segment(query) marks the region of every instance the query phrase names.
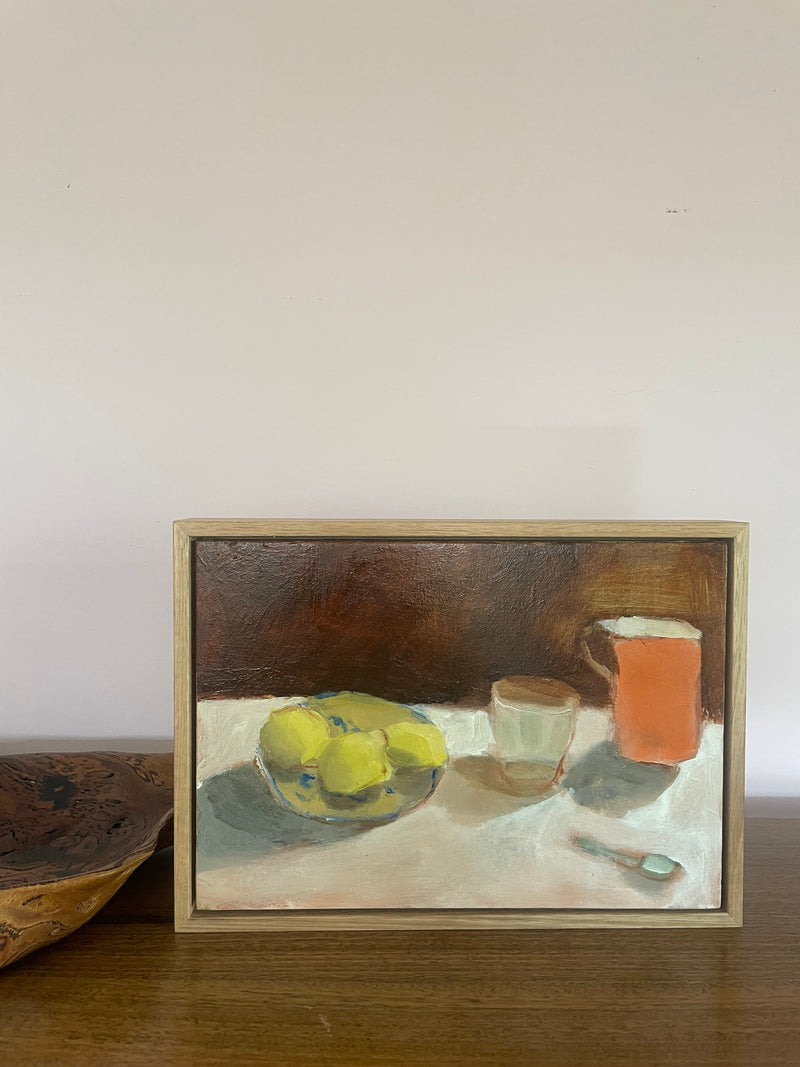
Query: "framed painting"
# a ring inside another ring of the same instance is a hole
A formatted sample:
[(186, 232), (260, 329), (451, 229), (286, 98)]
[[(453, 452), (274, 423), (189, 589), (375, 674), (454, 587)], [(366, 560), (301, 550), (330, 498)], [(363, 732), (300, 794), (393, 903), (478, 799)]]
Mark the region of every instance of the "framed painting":
[(748, 524), (730, 522), (419, 522), (246, 520), (185, 520), (175, 523), (175, 692), (176, 930), (386, 928), (739, 926), (742, 921), (743, 775)]

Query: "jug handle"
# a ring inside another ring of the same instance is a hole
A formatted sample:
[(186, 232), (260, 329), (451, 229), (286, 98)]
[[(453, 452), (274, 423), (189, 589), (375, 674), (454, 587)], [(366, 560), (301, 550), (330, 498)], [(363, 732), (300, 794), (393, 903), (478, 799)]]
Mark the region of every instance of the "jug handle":
[(585, 627), (581, 635), (580, 644), (580, 651), (583, 659), (590, 667), (610, 684), (612, 683), (613, 675), (612, 671), (604, 665), (597, 661), (592, 655), (588, 645), (588, 638), (597, 628), (597, 623), (592, 623)]

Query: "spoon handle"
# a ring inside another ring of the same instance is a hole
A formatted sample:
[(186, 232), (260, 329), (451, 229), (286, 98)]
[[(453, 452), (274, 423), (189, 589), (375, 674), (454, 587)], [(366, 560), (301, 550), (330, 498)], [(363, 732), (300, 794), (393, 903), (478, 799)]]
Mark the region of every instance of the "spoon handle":
[(583, 850), (592, 854), (610, 859), (623, 866), (634, 869), (640, 865), (642, 857), (612, 849), (588, 838), (580, 836), (573, 837), (573, 843)]

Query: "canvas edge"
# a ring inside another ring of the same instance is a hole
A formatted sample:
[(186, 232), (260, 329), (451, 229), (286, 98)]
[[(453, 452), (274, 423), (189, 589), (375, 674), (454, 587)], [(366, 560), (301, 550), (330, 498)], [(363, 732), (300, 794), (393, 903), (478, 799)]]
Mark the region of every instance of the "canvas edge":
[(433, 538), (459, 537), (480, 539), (490, 537), (510, 538), (623, 539), (733, 539), (748, 523), (705, 520), (626, 520), (622, 521), (602, 520), (418, 520), (284, 519), (207, 519), (189, 518), (177, 521), (176, 525), (191, 539), (217, 538), (303, 537), (314, 538), (360, 537)]
[(743, 922), (744, 808), (745, 786), (745, 744), (749, 531), (749, 526), (745, 523), (730, 541), (728, 626), (726, 664), (725, 757), (725, 775), (723, 815), (724, 840), (723, 845), (723, 864), (724, 908), (739, 927)]
[[(176, 932), (277, 931), (297, 930), (464, 929), (683, 928), (741, 927), (743, 919), (743, 878), (745, 711), (749, 523), (737, 521), (637, 521), (439, 521), (277, 519), (182, 519), (173, 523), (175, 691), (175, 837), (174, 928)], [(393, 911), (378, 913), (218, 914), (201, 913), (194, 908), (193, 722), (192, 643), (192, 544), (196, 539), (237, 537), (424, 537), (624, 539), (653, 539), (726, 540), (730, 544), (728, 625), (729, 645), (726, 666), (726, 746), (723, 811), (723, 908), (707, 911), (580, 912), (480, 911)]]
[(174, 910), (176, 931), (192, 917), (194, 906), (193, 871), (194, 833), (193, 798), (194, 790), (193, 727), (194, 717), (193, 700), (192, 625), (193, 621), (192, 602), (193, 594), (191, 556), (193, 539), (183, 522), (175, 522), (173, 528), (173, 575), (174, 639)]
[(175, 932), (272, 932), (413, 930), (550, 929), (621, 929), (734, 928), (742, 925), (724, 909), (704, 911), (564, 911), (493, 911), (489, 910), (449, 911), (439, 909), (430, 911), (342, 912), (327, 914), (303, 912), (288, 914), (213, 913), (196, 911), (187, 918), (175, 921)]

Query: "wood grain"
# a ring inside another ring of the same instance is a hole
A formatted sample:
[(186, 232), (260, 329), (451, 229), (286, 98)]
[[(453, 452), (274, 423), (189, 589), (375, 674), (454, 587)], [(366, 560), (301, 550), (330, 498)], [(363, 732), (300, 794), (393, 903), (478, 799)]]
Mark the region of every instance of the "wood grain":
[(171, 816), (173, 792), (171, 754), (86, 753), (17, 755), (0, 758), (0, 967), (65, 936), (87, 921), (113, 894), (133, 870), (151, 854)]
[(724, 808), (723, 812), (724, 844), (723, 869), (724, 907), (738, 924), (742, 922), (743, 889), (746, 679), (749, 539), (749, 527), (743, 526), (730, 543), (729, 578), (729, 606), (726, 677), (727, 696), (726, 707)]
[(800, 920), (796, 888), (800, 881), (800, 819), (750, 819), (746, 821), (745, 926), (729, 930), (427, 931), (175, 935), (171, 930), (168, 885), (157, 900), (146, 900), (149, 861), (133, 876), (140, 888), (142, 913), (161, 911), (163, 923), (89, 924), (65, 941), (13, 965), (0, 978), (4, 1023), (3, 1053), (9, 1063), (91, 1067), (136, 1067), (154, 1062), (203, 1066), (234, 1063), (300, 1067), (394, 1067), (408, 1063), (454, 1067), (503, 1063), (507, 1067), (642, 1067), (795, 1067), (800, 1039)]
[(188, 920), (194, 908), (194, 826), (195, 768), (194, 734), (195, 730), (193, 631), (193, 581), (191, 559), (192, 541), (185, 522), (175, 522), (173, 531), (174, 601), (174, 727), (175, 761), (174, 770), (175, 880), (174, 887), (176, 924)]
[(450, 538), (461, 537), (578, 538), (690, 538), (732, 539), (749, 526), (745, 522), (705, 520), (672, 521), (664, 520), (640, 521), (575, 521), (459, 520), (439, 521), (319, 519), (191, 519), (177, 520), (176, 525), (184, 536), (192, 538), (303, 537), (430, 537)]

